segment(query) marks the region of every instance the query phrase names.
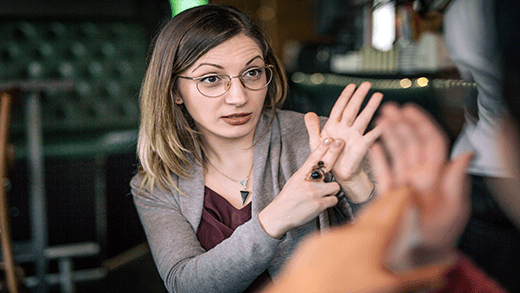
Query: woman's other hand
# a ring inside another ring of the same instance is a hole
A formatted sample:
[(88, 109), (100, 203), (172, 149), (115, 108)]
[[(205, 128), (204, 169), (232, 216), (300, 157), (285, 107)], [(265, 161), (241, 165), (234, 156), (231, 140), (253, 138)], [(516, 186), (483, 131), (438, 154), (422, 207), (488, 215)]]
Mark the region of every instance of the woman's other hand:
[(371, 87), (371, 83), (363, 82), (356, 91), (356, 85), (352, 84), (348, 85), (343, 91), (332, 109), (328, 120), (321, 131), (321, 129), (318, 117), (315, 113), (306, 113), (305, 120), (309, 135), (310, 145), (311, 149), (315, 149), (325, 137), (330, 137), (334, 139), (340, 139), (345, 142), (345, 146), (343, 150), (335, 164), (332, 168), (332, 173), (346, 195), (354, 202), (362, 202), (367, 200), (373, 189), (373, 185), (362, 167), (362, 163), (369, 149), (380, 135), (382, 127), (377, 127), (365, 133), (366, 130), (383, 97), (381, 93), (374, 93), (363, 110), (359, 113), (362, 104)]
[[(334, 195), (339, 191), (340, 187), (336, 182), (324, 182), (324, 176), (334, 165), (341, 153), (345, 144), (341, 139), (334, 140), (330, 138), (326, 138), (317, 147), (298, 171), (290, 178), (276, 198), (263, 210), (259, 213), (258, 217), (261, 224), (267, 234), (274, 238), (280, 238), (288, 231), (294, 228), (302, 225), (317, 217), (322, 211), (337, 204), (337, 199)], [(317, 180), (309, 179), (309, 175), (319, 162), (323, 162), (321, 170), (322, 174), (321, 178)]]

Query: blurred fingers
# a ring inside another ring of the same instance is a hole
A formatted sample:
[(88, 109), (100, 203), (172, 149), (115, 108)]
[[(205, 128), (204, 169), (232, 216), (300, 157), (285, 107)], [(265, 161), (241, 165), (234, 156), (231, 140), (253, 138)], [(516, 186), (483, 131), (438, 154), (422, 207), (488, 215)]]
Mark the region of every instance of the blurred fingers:
[(397, 130), (397, 125), (398, 127), (400, 116), (399, 118), (400, 112), (396, 105), (389, 104), (382, 107), (382, 116), (380, 122), (385, 124), (384, 130), (381, 136), (386, 151), (387, 157), (391, 163), (391, 167), (394, 181), (394, 187), (403, 185), (406, 175), (407, 163), (407, 159), (405, 151), (406, 144)]
[(434, 163), (441, 164), (445, 162), (447, 158), (448, 146), (448, 140), (447, 136), (440, 126), (437, 123), (434, 118), (430, 116), (427, 112), (418, 106), (413, 104), (408, 104), (404, 106), (402, 111), (404, 118), (411, 122), (409, 124), (415, 125), (418, 134), (421, 140), (425, 141), (424, 149), (424, 153), (428, 161)]
[(389, 162), (386, 156), (383, 148), (380, 143), (375, 143), (372, 147), (369, 153), (369, 158), (373, 173), (375, 178), (375, 182), (377, 182), (377, 195), (381, 196), (387, 192), (391, 188), (391, 184), (393, 180), (392, 175), (391, 167)]

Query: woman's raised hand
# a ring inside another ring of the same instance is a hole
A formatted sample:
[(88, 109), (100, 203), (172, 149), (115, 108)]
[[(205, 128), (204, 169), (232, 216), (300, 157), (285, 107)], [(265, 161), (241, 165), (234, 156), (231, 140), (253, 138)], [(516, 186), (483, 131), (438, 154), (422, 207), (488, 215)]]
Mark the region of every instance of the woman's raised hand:
[[(334, 195), (340, 190), (340, 186), (335, 182), (328, 183), (324, 181), (325, 174), (331, 170), (339, 156), (340, 156), (345, 144), (341, 139), (334, 140), (330, 138), (325, 138), (310, 155), (306, 161), (298, 171), (290, 178), (276, 198), (263, 210), (259, 213), (258, 218), (263, 228), (267, 234), (274, 238), (280, 238), (288, 231), (294, 228), (302, 225), (317, 217), (322, 211), (337, 204), (337, 199)], [(313, 170), (317, 170), (316, 177), (320, 177), (314, 179), (310, 176)]]
[(345, 146), (332, 169), (332, 173), (343, 190), (350, 199), (356, 202), (361, 202), (367, 199), (373, 187), (368, 177), (362, 168), (362, 163), (369, 149), (375, 141), (381, 134), (381, 127), (376, 127), (365, 134), (365, 132), (383, 97), (381, 93), (374, 93), (360, 114), (359, 112), (362, 104), (371, 87), (370, 83), (364, 82), (358, 88), (353, 84), (348, 85), (343, 91), (332, 109), (328, 120), (321, 131), (320, 123), (318, 117), (315, 113), (306, 113), (305, 120), (309, 135), (311, 149), (315, 149), (325, 138), (341, 139), (345, 142)]

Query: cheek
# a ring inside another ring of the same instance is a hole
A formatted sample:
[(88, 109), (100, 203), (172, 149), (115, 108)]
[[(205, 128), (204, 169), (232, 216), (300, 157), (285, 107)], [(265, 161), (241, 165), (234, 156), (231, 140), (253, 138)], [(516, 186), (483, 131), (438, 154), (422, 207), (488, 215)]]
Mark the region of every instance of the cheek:
[(267, 89), (263, 89), (263, 90), (258, 92), (258, 96), (255, 96), (255, 98), (256, 104), (261, 105), (262, 108), (268, 98), (267, 95)]
[(182, 102), (181, 102), (186, 108), (189, 114), (192, 116), (196, 115), (196, 113), (200, 112), (200, 105), (204, 105), (207, 103), (204, 103), (199, 95), (200, 95), (197, 89), (187, 86), (182, 86), (180, 82), (179, 84), (178, 91), (179, 98), (180, 98)]

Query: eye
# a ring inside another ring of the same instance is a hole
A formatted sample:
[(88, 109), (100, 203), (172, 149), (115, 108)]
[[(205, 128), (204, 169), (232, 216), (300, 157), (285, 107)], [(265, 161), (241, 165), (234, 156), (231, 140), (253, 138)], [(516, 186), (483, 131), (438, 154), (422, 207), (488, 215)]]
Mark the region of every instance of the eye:
[(262, 67), (258, 68), (254, 68), (249, 70), (245, 72), (244, 71), (243, 77), (246, 78), (257, 78), (261, 76), (264, 70), (264, 68)]
[(205, 83), (210, 84), (219, 83), (223, 80), (222, 79), (219, 75), (209, 75), (211, 76), (206, 76), (199, 79), (199, 81)]

